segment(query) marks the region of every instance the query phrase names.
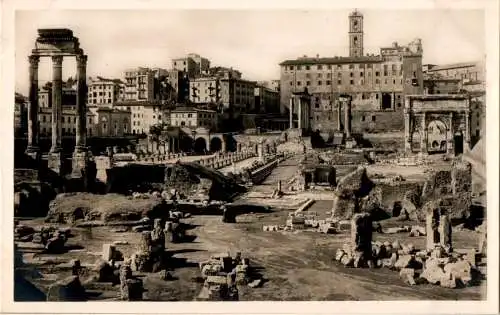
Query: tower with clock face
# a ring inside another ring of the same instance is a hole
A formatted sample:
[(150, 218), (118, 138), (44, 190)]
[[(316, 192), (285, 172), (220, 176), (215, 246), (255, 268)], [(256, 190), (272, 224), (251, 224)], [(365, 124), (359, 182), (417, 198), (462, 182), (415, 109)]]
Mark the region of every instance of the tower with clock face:
[(349, 57), (359, 57), (363, 56), (363, 15), (356, 10), (349, 15)]

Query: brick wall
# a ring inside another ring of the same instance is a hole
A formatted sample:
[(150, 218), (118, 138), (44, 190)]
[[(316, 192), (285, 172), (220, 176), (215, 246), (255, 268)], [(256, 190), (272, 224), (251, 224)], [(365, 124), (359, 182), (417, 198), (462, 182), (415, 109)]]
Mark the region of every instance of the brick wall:
[[(395, 111), (352, 111), (351, 114), (352, 115), (351, 124), (353, 132), (379, 132), (400, 130), (404, 130), (404, 114), (402, 110), (397, 110)], [(311, 123), (312, 130), (328, 131), (337, 129), (337, 110), (333, 110), (332, 112), (327, 114), (322, 111), (313, 111)], [(341, 117), (341, 121), (344, 125), (344, 113), (342, 110)]]

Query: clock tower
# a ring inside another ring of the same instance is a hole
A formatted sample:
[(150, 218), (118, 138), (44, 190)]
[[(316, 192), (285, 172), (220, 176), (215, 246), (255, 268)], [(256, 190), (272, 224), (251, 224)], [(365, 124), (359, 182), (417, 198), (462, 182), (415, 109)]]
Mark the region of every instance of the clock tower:
[(349, 57), (359, 57), (363, 56), (363, 15), (356, 10), (354, 10), (349, 16)]

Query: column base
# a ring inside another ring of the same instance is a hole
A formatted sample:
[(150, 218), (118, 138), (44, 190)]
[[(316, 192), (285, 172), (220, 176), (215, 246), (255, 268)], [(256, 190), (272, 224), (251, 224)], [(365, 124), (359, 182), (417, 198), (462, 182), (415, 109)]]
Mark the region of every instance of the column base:
[(86, 151), (79, 151), (75, 150), (72, 157), (72, 170), (71, 177), (75, 178), (79, 178), (83, 176), (86, 172), (88, 167), (89, 157), (89, 153)]
[(351, 149), (357, 147), (357, 143), (355, 139), (351, 137), (352, 138), (346, 138), (345, 145), (346, 148)]
[(39, 161), (41, 157), (40, 149), (38, 147), (34, 146), (28, 146), (25, 152), (25, 154), (35, 161)]
[(48, 169), (60, 175), (62, 173), (63, 159), (61, 152), (49, 152), (48, 157)]

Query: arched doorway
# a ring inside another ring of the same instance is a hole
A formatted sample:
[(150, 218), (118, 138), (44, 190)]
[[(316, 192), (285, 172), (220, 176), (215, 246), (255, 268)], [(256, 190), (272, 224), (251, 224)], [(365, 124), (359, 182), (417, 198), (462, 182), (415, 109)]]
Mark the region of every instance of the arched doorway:
[(194, 149), (195, 153), (200, 154), (206, 153), (205, 152), (207, 148), (207, 145), (206, 140), (202, 137), (200, 137), (196, 139), (194, 143)]
[(463, 136), (462, 132), (458, 132), (454, 134), (454, 148), (455, 154), (456, 156), (462, 154), (464, 149), (463, 142)]
[(427, 131), (427, 137), (428, 149), (429, 153), (445, 153), (447, 149), (446, 132), (446, 125), (442, 121), (438, 120), (433, 120), (428, 124)]
[(210, 148), (212, 152), (214, 152), (221, 151), (222, 147), (222, 140), (218, 137), (213, 137), (210, 141)]

